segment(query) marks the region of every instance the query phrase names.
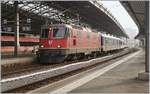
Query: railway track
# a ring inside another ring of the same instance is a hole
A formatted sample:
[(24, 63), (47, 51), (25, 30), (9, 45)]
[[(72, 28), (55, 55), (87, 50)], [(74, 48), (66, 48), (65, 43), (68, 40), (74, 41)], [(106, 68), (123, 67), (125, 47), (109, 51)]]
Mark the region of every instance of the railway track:
[[(124, 55), (130, 53), (128, 52), (133, 52), (134, 50), (133, 51), (129, 50), (125, 50), (125, 51), (108, 56), (103, 57), (94, 59), (88, 61), (78, 62), (70, 64), (64, 65), (58, 67), (48, 68), (44, 70), (38, 72), (27, 74), (24, 75), (11, 78), (2, 79), (1, 81), (2, 85), (2, 92), (10, 92), (16, 89), (17, 88), (28, 85), (29, 87), (29, 84), (36, 83), (46, 79), (50, 78), (54, 79), (56, 77), (72, 71), (83, 69), (90, 66), (94, 65), (98, 63), (110, 60)], [(18, 83), (20, 84), (15, 84)]]
[[(20, 63), (16, 63), (4, 65), (1, 66), (1, 72), (2, 70), (1, 74), (1, 78), (4, 79), (18, 76), (27, 74), (36, 72), (51, 68), (53, 68), (66, 65), (69, 64), (80, 62), (87, 61), (87, 59), (82, 59), (78, 60), (72, 61), (67, 61), (63, 62), (60, 64), (54, 64), (56, 63), (48, 64), (41, 64), (37, 63), (38, 61), (29, 62), (25, 62), (21, 63), (20, 61)], [(99, 57), (99, 58), (106, 55), (108, 54), (104, 54), (100, 56)]]
[(43, 68), (44, 68), (44, 66), (40, 67), (42, 66), (33, 66), (31, 67), (22, 69), (14, 71), (6, 72), (2, 73), (2, 79), (4, 79), (9, 78), (13, 76), (17, 76), (27, 74), (31, 72), (33, 72), (37, 70), (39, 70)]
[[(27, 74), (36, 72), (49, 69), (51, 68), (55, 68), (60, 66), (64, 66), (65, 65), (75, 63), (79, 61), (71, 61), (67, 62), (67, 61), (60, 64), (45, 64), (31, 63), (21, 64), (17, 64), (15, 68), (15, 65), (8, 66), (10, 65), (6, 66), (2, 66), (2, 74), (1, 75), (2, 79), (4, 79), (18, 76)], [(87, 61), (85, 60), (79, 60), (82, 61)]]

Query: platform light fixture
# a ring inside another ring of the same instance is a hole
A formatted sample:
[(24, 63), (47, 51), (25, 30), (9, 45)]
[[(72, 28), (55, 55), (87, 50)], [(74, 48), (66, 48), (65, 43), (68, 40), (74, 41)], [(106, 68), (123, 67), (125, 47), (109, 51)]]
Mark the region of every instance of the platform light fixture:
[(7, 24), (7, 19), (4, 19), (3, 22), (5, 24)]
[(27, 18), (27, 23), (31, 23), (31, 19), (29, 18)]

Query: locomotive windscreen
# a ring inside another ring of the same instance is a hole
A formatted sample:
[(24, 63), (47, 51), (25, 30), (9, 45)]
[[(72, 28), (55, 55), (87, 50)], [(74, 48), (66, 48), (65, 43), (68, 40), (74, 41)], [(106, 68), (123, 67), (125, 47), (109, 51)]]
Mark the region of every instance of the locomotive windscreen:
[(54, 27), (53, 30), (53, 37), (58, 38), (63, 38), (64, 37), (66, 32), (66, 28), (64, 27)]
[(42, 29), (41, 36), (41, 38), (48, 38), (49, 29)]

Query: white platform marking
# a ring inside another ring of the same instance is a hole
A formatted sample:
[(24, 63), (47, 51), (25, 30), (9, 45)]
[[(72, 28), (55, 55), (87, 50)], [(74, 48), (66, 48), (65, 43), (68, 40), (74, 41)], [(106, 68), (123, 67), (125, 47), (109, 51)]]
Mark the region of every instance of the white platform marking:
[(124, 62), (125, 62), (133, 57), (141, 52), (142, 51), (137, 51), (139, 52), (134, 53), (123, 59), (114, 63), (103, 68), (99, 70), (94, 72), (94, 73), (88, 75), (80, 79), (78, 79), (78, 80), (73, 82), (69, 84), (64, 86), (64, 87), (58, 89), (51, 92), (49, 93), (62, 93), (60, 94), (65, 93), (66, 93), (71, 91), (76, 88), (82, 85), (95, 78), (101, 75), (115, 67)]

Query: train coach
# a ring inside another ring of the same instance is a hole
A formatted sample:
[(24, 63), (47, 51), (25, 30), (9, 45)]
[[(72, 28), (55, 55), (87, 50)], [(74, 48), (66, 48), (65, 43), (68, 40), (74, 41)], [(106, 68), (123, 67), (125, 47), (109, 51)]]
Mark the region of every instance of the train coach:
[(126, 46), (125, 42), (119, 38), (111, 36), (104, 34), (101, 35), (101, 39), (102, 41), (101, 42), (102, 46), (101, 44), (102, 48), (103, 53), (104, 52), (108, 52), (121, 49), (125, 48)]
[[(112, 40), (114, 40), (113, 39), (105, 35), (105, 36), (101, 34), (96, 32), (92, 32), (92, 30), (88, 28), (73, 25), (61, 24), (56, 24), (52, 25), (43, 27), (41, 31), (40, 44), (39, 50), (37, 52), (37, 58), (40, 63), (48, 63), (48, 62), (52, 63), (56, 63), (64, 61), (64, 60), (77, 59), (84, 57), (91, 58), (91, 57), (95, 57), (104, 51), (114, 50), (116, 49), (120, 49), (118, 45), (118, 47), (113, 47), (113, 44), (109, 44), (112, 43), (108, 41), (109, 39)], [(117, 37), (116, 40), (118, 40)]]

